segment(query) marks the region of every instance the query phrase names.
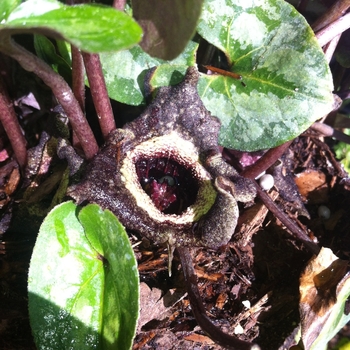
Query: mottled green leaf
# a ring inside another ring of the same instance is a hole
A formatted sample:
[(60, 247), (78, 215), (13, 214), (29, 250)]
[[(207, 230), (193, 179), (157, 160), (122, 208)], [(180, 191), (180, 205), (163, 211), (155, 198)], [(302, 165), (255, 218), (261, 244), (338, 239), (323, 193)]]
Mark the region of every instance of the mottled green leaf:
[(38, 349), (126, 349), (130, 347), (135, 330), (138, 313), (138, 277), (136, 263), (133, 252), (124, 229), (110, 212), (101, 210), (97, 205), (89, 205), (81, 210), (77, 218), (79, 208), (71, 202), (66, 202), (53, 209), (42, 223), (30, 264), (28, 286), (30, 323)]
[(144, 35), (140, 45), (146, 52), (152, 56), (167, 60), (172, 60), (178, 56), (185, 48), (187, 43), (193, 36), (201, 11), (203, 0), (146, 0), (133, 0), (132, 3), (134, 16), (143, 29)]
[(328, 65), (311, 29), (305, 20), (291, 5), (281, 0), (206, 0), (198, 28), (199, 33), (209, 42), (224, 52), (229, 62), (230, 70), (242, 76), (242, 80), (220, 75), (202, 75), (199, 84), (199, 92), (207, 108), (222, 121), (222, 125), (219, 141), (223, 146), (249, 151), (276, 146), (298, 135), (313, 123), (331, 110), (333, 101), (332, 92), (332, 80)]
[(1, 29), (11, 29), (13, 33), (24, 32), (30, 32), (48, 35), (57, 39), (63, 39), (88, 52), (104, 52), (115, 51), (131, 47), (141, 39), (142, 31), (138, 24), (128, 15), (113, 8), (100, 5), (83, 5), (67, 6), (57, 1), (51, 0), (28, 0), (16, 8), (4, 22), (0, 26), (0, 36), (1, 34)]
[(136, 46), (129, 50), (122, 51), (115, 53), (102, 53), (100, 56), (108, 92), (110, 97), (120, 102), (132, 105), (139, 105), (145, 102), (143, 94), (146, 74), (151, 68), (159, 66), (159, 73), (155, 74), (152, 83), (153, 87), (165, 86), (171, 84), (175, 84), (181, 81), (185, 73), (188, 66), (194, 65), (195, 59), (195, 54), (198, 44), (190, 42), (183, 53), (175, 59), (171, 61), (165, 61), (153, 58), (146, 53), (138, 46)]

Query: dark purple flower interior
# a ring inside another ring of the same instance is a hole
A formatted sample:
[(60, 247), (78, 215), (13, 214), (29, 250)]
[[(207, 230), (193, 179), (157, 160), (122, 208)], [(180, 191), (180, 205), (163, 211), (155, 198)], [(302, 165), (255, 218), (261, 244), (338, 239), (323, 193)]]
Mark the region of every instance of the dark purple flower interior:
[(157, 208), (165, 214), (180, 214), (195, 202), (198, 191), (198, 181), (191, 170), (180, 164), (176, 161), (170, 158), (164, 158), (160, 157), (148, 159), (144, 158), (140, 159), (136, 162), (136, 169), (139, 181), (143, 189), (150, 197)]

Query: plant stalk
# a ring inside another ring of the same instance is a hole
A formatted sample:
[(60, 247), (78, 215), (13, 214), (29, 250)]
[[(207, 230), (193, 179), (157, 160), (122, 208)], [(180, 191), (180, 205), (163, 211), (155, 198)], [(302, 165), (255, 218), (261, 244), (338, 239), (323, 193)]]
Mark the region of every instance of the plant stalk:
[(189, 248), (185, 247), (178, 247), (177, 250), (180, 258), (188, 293), (192, 311), (201, 329), (210, 336), (213, 340), (226, 349), (237, 350), (260, 350), (259, 346), (242, 340), (223, 332), (213, 324), (207, 315), (198, 289), (197, 277), (195, 273)]
[(320, 248), (310, 239), (308, 235), (301, 230), (275, 203), (261, 188), (258, 184), (254, 179), (264, 171), (274, 164), (277, 160), (286, 150), (289, 147), (293, 140), (291, 140), (266, 152), (264, 156), (259, 159), (256, 163), (241, 172), (240, 175), (249, 178), (254, 181), (257, 191), (258, 195), (265, 205), (286, 227), (292, 234), (295, 237), (304, 244), (307, 249), (316, 255), (318, 253)]
[(314, 130), (320, 133), (325, 136), (329, 137), (333, 137), (340, 141), (350, 144), (350, 136), (335, 129), (328, 125), (323, 123), (316, 122), (310, 127)]
[(244, 169), (240, 174), (242, 176), (252, 179), (256, 178), (274, 164), (283, 154), (293, 141), (292, 140), (274, 148), (270, 149), (259, 159), (251, 166)]
[(18, 61), (25, 70), (32, 72), (42, 79), (45, 84), (50, 87), (53, 93), (63, 108), (70, 121), (73, 129), (76, 133), (81, 145), (87, 159), (92, 159), (94, 155), (98, 152), (98, 146), (96, 140), (92, 131), (79, 104), (67, 82), (58, 74), (53, 71), (50, 66), (33, 54), (14, 42), (10, 35), (6, 35), (4, 29), (0, 42), (0, 51)]
[(341, 34), (345, 31), (350, 28), (350, 13), (349, 13), (344, 16), (331, 23), (316, 33), (316, 37), (318, 40), (320, 46), (322, 47), (332, 40), (332, 39)]
[(27, 160), (26, 140), (24, 136), (16, 115), (12, 102), (8, 94), (4, 83), (0, 75), (0, 120), (5, 130), (10, 142), (17, 161), (22, 170), (26, 166)]
[(85, 113), (85, 95), (84, 66), (82, 55), (79, 49), (73, 45), (71, 45), (72, 61), (72, 88), (74, 95), (78, 102), (83, 112)]
[(347, 10), (350, 6), (350, 0), (338, 0), (327, 10), (325, 14), (320, 17), (315, 23), (313, 23), (312, 27), (315, 32), (319, 31), (323, 28), (329, 25), (345, 14)]
[(103, 73), (101, 64), (100, 59), (98, 54), (93, 54), (82, 52), (84, 62), (89, 83), (92, 97), (97, 114), (102, 134), (105, 140), (106, 140), (110, 132), (116, 129), (116, 125), (115, 122), (112, 108), (108, 94)]
[(282, 223), (292, 234), (295, 237), (304, 244), (307, 249), (314, 254), (318, 254), (321, 248), (317, 244), (312, 241), (310, 237), (306, 234), (286, 215), (276, 204), (268, 195), (268, 194), (261, 189), (259, 185), (255, 182), (256, 187), (258, 195), (263, 202), (266, 207), (271, 211), (273, 215), (279, 219)]

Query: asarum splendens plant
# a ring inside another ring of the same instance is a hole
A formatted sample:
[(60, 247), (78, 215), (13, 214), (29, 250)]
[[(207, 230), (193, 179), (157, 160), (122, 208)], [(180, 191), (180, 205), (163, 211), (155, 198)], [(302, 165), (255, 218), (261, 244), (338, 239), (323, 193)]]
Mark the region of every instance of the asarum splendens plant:
[(89, 166), (84, 180), (77, 185), (71, 187), (68, 193), (79, 203), (86, 201), (97, 203), (115, 214), (125, 226), (140, 233), (156, 243), (167, 243), (170, 247), (187, 246), (201, 246), (216, 248), (227, 243), (233, 234), (237, 222), (238, 214), (237, 200), (247, 202), (255, 197), (255, 187), (250, 181), (239, 176), (234, 168), (230, 166), (222, 159), (217, 142), (221, 122), (207, 111), (197, 93), (198, 72), (195, 67), (190, 67), (183, 82), (173, 87), (165, 87), (160, 89), (156, 97), (143, 114), (123, 128), (114, 131), (105, 145)]

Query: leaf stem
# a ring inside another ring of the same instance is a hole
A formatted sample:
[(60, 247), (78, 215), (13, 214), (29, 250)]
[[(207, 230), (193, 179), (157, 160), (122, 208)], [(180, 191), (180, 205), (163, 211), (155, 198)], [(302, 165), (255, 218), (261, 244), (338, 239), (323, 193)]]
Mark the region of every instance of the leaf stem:
[(323, 52), (324, 50), (325, 57), (328, 63), (330, 63), (332, 59), (336, 48), (340, 39), (341, 35), (342, 34), (340, 34), (336, 36), (323, 47)]
[[(73, 45), (71, 45), (72, 65), (72, 87), (73, 93), (79, 104), (83, 112), (85, 115), (85, 72), (83, 59), (81, 53), (79, 49)], [(74, 130), (72, 130), (72, 144), (75, 149), (81, 148), (80, 143), (76, 134)]]
[(337, 0), (325, 13), (325, 14), (320, 17), (312, 26), (313, 30), (316, 32), (336, 21), (339, 18), (344, 15), (347, 10), (350, 6), (350, 0)]
[(201, 329), (210, 336), (213, 340), (226, 349), (237, 350), (259, 350), (260, 348), (258, 345), (243, 341), (235, 337), (223, 332), (213, 324), (207, 315), (197, 286), (197, 277), (195, 273), (189, 248), (185, 247), (178, 247), (177, 250), (180, 258), (188, 293), (192, 311)]
[(333, 137), (340, 141), (350, 144), (350, 136), (335, 129), (328, 125), (323, 123), (316, 122), (310, 127), (314, 130), (320, 133), (325, 136), (332, 137)]
[(0, 75), (0, 120), (5, 130), (10, 142), (15, 155), (16, 159), (18, 163), (23, 170), (27, 162), (27, 158), (26, 141), (19, 123), (12, 103), (10, 98), (8, 94), (4, 83)]
[(282, 223), (292, 234), (294, 236), (300, 241), (304, 244), (307, 249), (314, 254), (318, 254), (320, 249), (318, 245), (312, 241), (310, 237), (299, 228), (276, 204), (268, 195), (267, 193), (262, 190), (258, 184), (254, 180), (258, 195), (263, 202), (266, 207), (271, 211), (273, 215), (279, 219)]
[(83, 112), (85, 112), (85, 95), (84, 66), (83, 58), (79, 49), (73, 45), (71, 45), (72, 63), (72, 88), (74, 95), (78, 102)]
[(325, 45), (329, 42), (335, 37), (339, 35), (345, 31), (350, 28), (350, 12), (342, 17), (331, 23), (322, 29), (317, 32), (316, 33), (316, 37), (321, 47)]
[(111, 131), (116, 129), (116, 125), (115, 122), (112, 108), (108, 94), (103, 73), (101, 64), (100, 59), (98, 54), (93, 54), (82, 52), (84, 62), (89, 83), (92, 97), (97, 114), (102, 134), (105, 140)]
[(3, 30), (3, 34), (0, 39), (0, 51), (18, 61), (25, 70), (35, 73), (38, 77), (42, 79), (45, 84), (50, 87), (53, 93), (63, 108), (69, 119), (73, 129), (76, 133), (81, 145), (87, 159), (91, 159), (98, 151), (98, 146), (96, 140), (92, 131), (79, 104), (67, 82), (58, 74), (53, 71), (50, 66), (33, 54), (14, 42), (9, 34), (5, 34), (6, 30)]
[(292, 140), (274, 148), (270, 149), (259, 159), (251, 166), (244, 169), (240, 174), (240, 175), (251, 179), (255, 179), (257, 177), (265, 171), (275, 163), (282, 155), (291, 144), (293, 140)]
[(258, 195), (265, 205), (286, 227), (292, 234), (295, 237), (300, 241), (304, 243), (305, 247), (310, 251), (315, 254), (317, 254), (320, 248), (310, 239), (308, 235), (301, 230), (275, 203), (261, 188), (258, 184), (254, 179), (260, 174), (274, 164), (277, 160), (286, 150), (289, 147), (293, 140), (291, 140), (281, 145), (267, 151), (264, 156), (259, 159), (254, 165), (242, 171), (240, 175), (244, 176), (253, 180), (256, 187)]

